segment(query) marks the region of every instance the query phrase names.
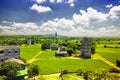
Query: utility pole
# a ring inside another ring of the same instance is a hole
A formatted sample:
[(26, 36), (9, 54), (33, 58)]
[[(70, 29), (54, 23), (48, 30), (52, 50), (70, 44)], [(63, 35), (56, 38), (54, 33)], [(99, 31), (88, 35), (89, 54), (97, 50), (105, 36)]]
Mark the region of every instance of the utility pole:
[(55, 32), (55, 41), (57, 44), (57, 32)]

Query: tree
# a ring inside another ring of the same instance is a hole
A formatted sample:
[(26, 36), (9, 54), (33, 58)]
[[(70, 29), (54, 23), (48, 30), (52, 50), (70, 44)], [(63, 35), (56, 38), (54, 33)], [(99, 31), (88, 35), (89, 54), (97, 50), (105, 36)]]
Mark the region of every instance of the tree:
[(69, 47), (67, 49), (67, 53), (68, 53), (70, 57), (71, 55), (71, 54), (75, 52), (73, 48)]
[(38, 65), (30, 64), (28, 67), (28, 73), (29, 77), (34, 77), (34, 80), (35, 80), (35, 76), (39, 75), (39, 69)]
[(50, 43), (48, 42), (43, 42), (41, 45), (41, 49), (43, 50), (48, 49), (50, 49)]
[(6, 76), (8, 80), (15, 80), (17, 78), (16, 73), (17, 71), (22, 69), (21, 65), (19, 63), (13, 62), (3, 62), (1, 65), (0, 72), (0, 76)]
[(116, 66), (120, 67), (120, 60), (116, 60)]
[(7, 80), (7, 77), (5, 76), (0, 76), (0, 80)]
[(92, 47), (91, 50), (91, 54), (94, 54), (95, 52), (95, 47)]

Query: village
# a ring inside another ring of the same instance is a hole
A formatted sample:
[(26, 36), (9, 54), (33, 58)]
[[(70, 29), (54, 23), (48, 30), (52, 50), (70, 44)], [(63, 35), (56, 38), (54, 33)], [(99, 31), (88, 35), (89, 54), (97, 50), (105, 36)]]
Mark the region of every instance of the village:
[[(49, 46), (51, 51), (53, 52), (51, 53), (46, 53), (46, 57), (47, 56), (50, 58), (47, 59), (52, 59), (52, 57), (54, 57), (53, 59), (61, 59), (59, 60), (65, 59), (69, 59), (69, 58), (71, 59), (82, 60), (80, 59), (85, 60), (91, 60), (89, 59), (93, 60), (94, 59), (96, 55), (95, 52), (95, 48), (92, 47), (96, 45), (93, 45), (93, 40), (90, 38), (85, 37), (83, 38), (82, 38), (79, 44), (81, 46), (76, 47), (72, 46), (70, 47), (66, 47), (65, 44), (61, 45), (59, 45), (56, 43), (53, 44), (53, 43)], [(21, 46), (17, 45), (12, 45), (0, 46), (0, 64), (4, 63), (5, 62), (12, 62), (19, 63), (21, 67), (21, 69), (17, 71), (16, 75), (14, 75), (16, 80), (25, 80), (31, 76), (33, 76), (34, 74), (32, 74), (30, 76), (30, 73), (28, 69), (27, 70), (28, 66), (27, 68), (28, 63), (30, 64), (35, 62), (36, 60), (37, 62), (37, 57), (41, 55), (41, 53), (46, 51), (46, 49), (49, 49), (48, 46), (45, 46), (45, 42), (41, 45), (41, 49), (39, 45), (39, 47), (38, 51), (40, 52), (34, 56), (34, 57), (29, 60), (22, 59), (24, 58), (22, 56), (21, 58), (21, 53), (24, 55), (27, 53), (26, 57), (31, 55), (27, 52), (26, 53), (23, 54), (23, 52), (21, 49)], [(63, 75), (69, 72), (68, 71), (66, 68), (62, 68), (62, 72), (59, 72), (61, 73), (57, 76), (60, 76), (61, 79), (63, 79)], [(30, 39), (28, 39), (26, 45), (27, 43), (26, 47), (33, 46), (32, 43), (32, 39), (28, 38)], [(59, 42), (57, 41), (58, 39), (58, 37), (55, 32), (54, 40), (55, 42)], [(119, 70), (119, 68), (115, 66), (113, 67)], [(118, 59), (117, 63), (119, 67), (119, 60)], [(34, 48), (29, 49), (32, 50), (34, 50)], [(37, 68), (38, 72), (39, 72), (38, 66)], [(35, 75), (37, 75), (39, 74), (37, 73), (35, 73)], [(49, 57), (51, 56), (48, 55), (52, 55), (54, 56)], [(10, 79), (10, 80), (14, 78), (13, 77), (11, 78)], [(46, 66), (47, 68), (47, 64), (46, 62)], [(60, 67), (59, 70), (60, 71), (61, 71)], [(73, 48), (73, 49), (70, 48), (74, 47)], [(34, 78), (36, 76), (32, 77)], [(40, 60), (42, 59), (41, 57)], [(36, 48), (35, 50), (37, 50)], [(32, 53), (31, 51), (30, 53)], [(104, 60), (106, 60), (105, 58)], [(111, 62), (110, 64), (112, 64)], [(39, 68), (41, 68), (40, 66)]]

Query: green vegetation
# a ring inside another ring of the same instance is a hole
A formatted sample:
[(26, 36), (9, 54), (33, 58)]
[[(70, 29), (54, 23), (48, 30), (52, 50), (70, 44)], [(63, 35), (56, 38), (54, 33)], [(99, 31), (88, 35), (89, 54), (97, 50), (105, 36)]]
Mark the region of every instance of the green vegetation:
[(26, 46), (21, 46), (21, 55), (20, 53), (21, 58), (28, 60), (32, 58), (34, 56), (39, 52), (41, 51), (41, 45), (37, 44), (36, 45)]
[(120, 58), (120, 49), (118, 48), (96, 48), (96, 53), (100, 54), (101, 55), (113, 63), (116, 64), (116, 60), (119, 60)]
[(59, 59), (47, 59), (35, 61), (34, 64), (39, 65), (40, 69), (40, 74), (47, 74), (58, 73), (62, 70), (60, 69), (68, 70), (70, 72), (76, 72), (78, 68), (79, 69), (81, 67), (83, 67), (89, 70), (95, 70), (103, 68), (105, 69), (109, 69), (112, 67), (108, 65), (100, 60), (87, 60), (73, 59), (64, 59), (66, 58), (62, 59), (58, 58)]
[[(22, 68), (20, 64), (15, 62), (4, 62), (0, 65), (0, 76), (3, 76), (2, 78), (5, 78), (5, 77), (7, 78), (7, 80), (16, 80), (17, 79), (18, 80), (17, 78), (17, 71), (22, 69)], [(4, 76), (6, 76), (4, 77)]]
[(38, 59), (43, 58), (47, 58), (45, 59), (50, 58), (55, 58), (55, 51), (50, 50), (46, 50), (41, 53), (43, 54), (41, 54), (36, 58), (40, 58)]
[(37, 65), (31, 64), (27, 66), (28, 72), (29, 77), (34, 77), (35, 79), (35, 76), (39, 75), (39, 67)]
[[(80, 68), (85, 68), (86, 70), (86, 71), (82, 73), (85, 75), (79, 76), (81, 75), (71, 74), (67, 74), (63, 75), (63, 78), (66, 80), (77, 80), (77, 78), (83, 79), (83, 77), (86, 78), (92, 77), (96, 75), (94, 71), (103, 69), (108, 70), (113, 67), (111, 67), (111, 66), (102, 61), (101, 57), (97, 56), (95, 56), (90, 59), (82, 59), (75, 57), (70, 57), (72, 56), (66, 57), (55, 57), (55, 51), (48, 50), (50, 49), (50, 45), (54, 43), (58, 45), (67, 47), (67, 50), (69, 54), (70, 55), (74, 53), (76, 53), (80, 54), (80, 40), (83, 38), (69, 37), (59, 37), (58, 35), (57, 43), (55, 42), (55, 38), (53, 35), (52, 37), (48, 36), (42, 36), (38, 35), (34, 36), (28, 35), (30, 36), (0, 36), (0, 45), (20, 45), (20, 55), (22, 59), (24, 59), (30, 63), (35, 64), (33, 65), (38, 65), (39, 67), (40, 74), (45, 74), (60, 73), (62, 69), (64, 70), (68, 70), (68, 72), (78, 72), (76, 71)], [(105, 58), (115, 64), (116, 64), (116, 60), (119, 60), (120, 54), (120, 38), (91, 38), (93, 39), (92, 48), (92, 50), (91, 48), (93, 54), (96, 53), (100, 54), (103, 58)], [(44, 76), (44, 75), (40, 77), (40, 80), (60, 80), (62, 79), (58, 76)], [(33, 45), (27, 45), (27, 40), (30, 39), (31, 39), (31, 44)], [(5, 78), (4, 75), (0, 75), (0, 78), (1, 80)], [(117, 71), (115, 70), (117, 69), (113, 70), (111, 71), (113, 72)], [(3, 51), (0, 51), (0, 53), (3, 53)], [(109, 77), (109, 75), (105, 75), (108, 77)], [(30, 75), (32, 76), (33, 75), (34, 77), (34, 74)], [(12, 71), (9, 73), (13, 73)], [(102, 75), (96, 74), (100, 76)], [(12, 75), (13, 77), (15, 76), (13, 75)]]

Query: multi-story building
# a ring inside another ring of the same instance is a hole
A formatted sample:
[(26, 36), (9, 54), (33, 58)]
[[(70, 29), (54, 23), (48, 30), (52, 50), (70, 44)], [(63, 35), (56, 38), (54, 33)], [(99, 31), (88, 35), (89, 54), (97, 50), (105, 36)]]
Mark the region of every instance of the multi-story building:
[(20, 59), (20, 50), (19, 46), (2, 46), (1, 49), (0, 57), (0, 61), (6, 60), (12, 58)]
[(81, 42), (81, 57), (84, 58), (91, 58), (91, 50), (92, 40), (90, 38), (86, 38), (86, 36)]

